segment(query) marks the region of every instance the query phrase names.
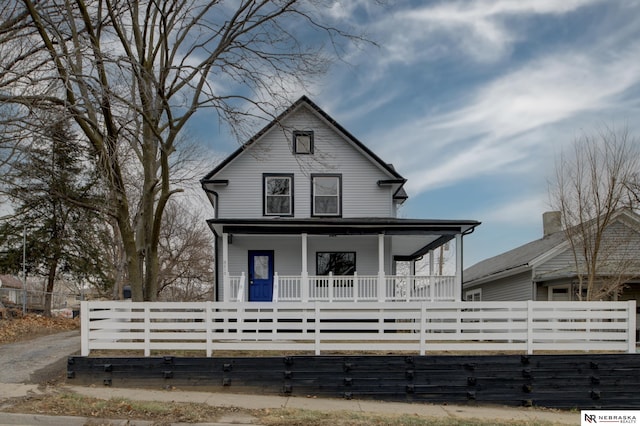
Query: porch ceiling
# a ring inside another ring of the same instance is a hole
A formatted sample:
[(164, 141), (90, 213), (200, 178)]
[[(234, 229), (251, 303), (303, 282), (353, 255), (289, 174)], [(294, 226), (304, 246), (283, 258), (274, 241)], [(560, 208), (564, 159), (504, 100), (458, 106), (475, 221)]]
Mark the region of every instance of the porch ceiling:
[(440, 246), (453, 239), (458, 235), (471, 233), (481, 222), (470, 220), (434, 220), (412, 219), (382, 218), (316, 218), (298, 219), (276, 218), (262, 218), (258, 219), (211, 219), (207, 221), (215, 235), (220, 236), (224, 233), (243, 235), (251, 234), (258, 235), (299, 235), (305, 233), (311, 235), (371, 235), (384, 234), (392, 237), (392, 246), (400, 250), (394, 250), (397, 260), (411, 260), (421, 256), (433, 249)]
[(276, 218), (244, 219), (218, 219), (207, 220), (211, 229), (218, 235), (222, 233), (263, 234), (299, 234), (362, 235), (383, 233), (389, 235), (449, 235), (466, 234), (481, 223), (477, 221), (467, 220), (462, 221), (442, 220), (405, 219), (387, 218), (316, 218), (298, 219)]

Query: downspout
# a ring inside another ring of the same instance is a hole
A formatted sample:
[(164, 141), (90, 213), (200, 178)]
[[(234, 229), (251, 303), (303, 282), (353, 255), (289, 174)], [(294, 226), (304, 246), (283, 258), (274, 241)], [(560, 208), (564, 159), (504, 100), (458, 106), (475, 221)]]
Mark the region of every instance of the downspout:
[(473, 227), (461, 233), (460, 242), (460, 265), (462, 265), (460, 271), (460, 301), (464, 300), (464, 290), (463, 263), (463, 237), (471, 234), (475, 231), (475, 227)]
[[(220, 243), (221, 238), (211, 229), (214, 234), (215, 266), (215, 301), (219, 301), (220, 289), (220, 285), (219, 250), (218, 250)], [(201, 180), (201, 184), (202, 188), (210, 202), (214, 210), (214, 218), (217, 219), (218, 217), (218, 193), (215, 191), (206, 187), (206, 183), (209, 181)], [(211, 194), (213, 198), (209, 195)]]

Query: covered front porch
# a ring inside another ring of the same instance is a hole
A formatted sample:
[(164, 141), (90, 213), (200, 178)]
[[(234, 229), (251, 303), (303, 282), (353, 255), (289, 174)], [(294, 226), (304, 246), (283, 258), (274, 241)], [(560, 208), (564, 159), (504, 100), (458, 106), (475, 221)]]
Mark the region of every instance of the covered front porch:
[[(334, 302), (383, 301), (461, 301), (463, 235), (470, 233), (480, 223), (473, 221), (452, 221), (378, 218), (317, 218), (299, 219), (271, 218), (267, 219), (214, 219), (207, 221), (216, 236), (217, 289), (216, 300), (228, 302), (243, 301), (329, 301)], [(442, 267), (442, 248), (446, 245), (448, 250), (447, 268)], [(416, 263), (420, 259), (426, 265), (416, 271)], [(440, 265), (433, 259), (439, 254)]]
[[(459, 301), (459, 276), (441, 275), (436, 276), (424, 275), (385, 275), (381, 277), (374, 275), (359, 275), (355, 273), (351, 276), (338, 276), (331, 273), (322, 276), (314, 275), (280, 276), (276, 271), (274, 275), (272, 301), (305, 301), (353, 302), (364, 301)], [(245, 301), (247, 278), (243, 272), (240, 276), (226, 276), (224, 293), (229, 295), (229, 301)]]

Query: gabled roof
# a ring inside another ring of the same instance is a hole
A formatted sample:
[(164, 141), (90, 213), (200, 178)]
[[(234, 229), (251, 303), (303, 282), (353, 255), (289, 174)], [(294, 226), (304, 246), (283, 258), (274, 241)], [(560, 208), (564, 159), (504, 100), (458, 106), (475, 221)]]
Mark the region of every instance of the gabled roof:
[[(541, 261), (541, 259), (553, 254), (552, 250), (561, 248), (560, 246), (567, 242), (566, 233), (562, 230), (485, 260), (479, 262), (463, 271), (464, 285), (472, 285), (493, 278), (508, 276), (518, 273), (531, 268)], [(640, 216), (632, 211), (624, 208), (617, 211), (611, 219), (611, 223), (620, 220), (638, 225), (640, 224)], [(589, 226), (589, 221), (585, 223)]]
[(465, 270), (463, 274), (465, 283), (467, 283), (500, 274), (510, 275), (531, 266), (532, 261), (555, 248), (565, 242), (566, 239), (564, 231), (559, 231), (543, 238), (531, 242), (511, 250), (485, 260), (479, 262)]
[[(267, 132), (283, 120), (288, 115), (299, 108), (303, 104), (308, 106), (342, 134), (348, 140), (367, 155), (374, 162), (387, 172), (395, 179), (399, 180), (403, 183), (406, 181), (391, 165), (386, 163), (362, 143), (306, 96), (302, 96), (281, 114), (268, 124), (234, 152), (219, 164), (201, 180), (201, 183), (205, 183), (254, 143)], [(406, 193), (403, 192), (396, 195), (403, 195), (399, 198), (406, 198)]]
[(17, 278), (13, 276), (9, 275), (0, 275), (0, 287), (7, 288), (22, 289), (23, 287), (22, 282)]

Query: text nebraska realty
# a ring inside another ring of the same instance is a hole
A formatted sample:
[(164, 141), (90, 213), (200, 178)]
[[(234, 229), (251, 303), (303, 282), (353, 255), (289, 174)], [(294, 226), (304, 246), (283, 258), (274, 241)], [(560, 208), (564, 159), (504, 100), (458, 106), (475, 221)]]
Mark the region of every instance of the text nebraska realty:
[(637, 420), (635, 415), (601, 415), (589, 413), (585, 413), (584, 418), (585, 422), (590, 424), (605, 423), (630, 424), (637, 424)]

